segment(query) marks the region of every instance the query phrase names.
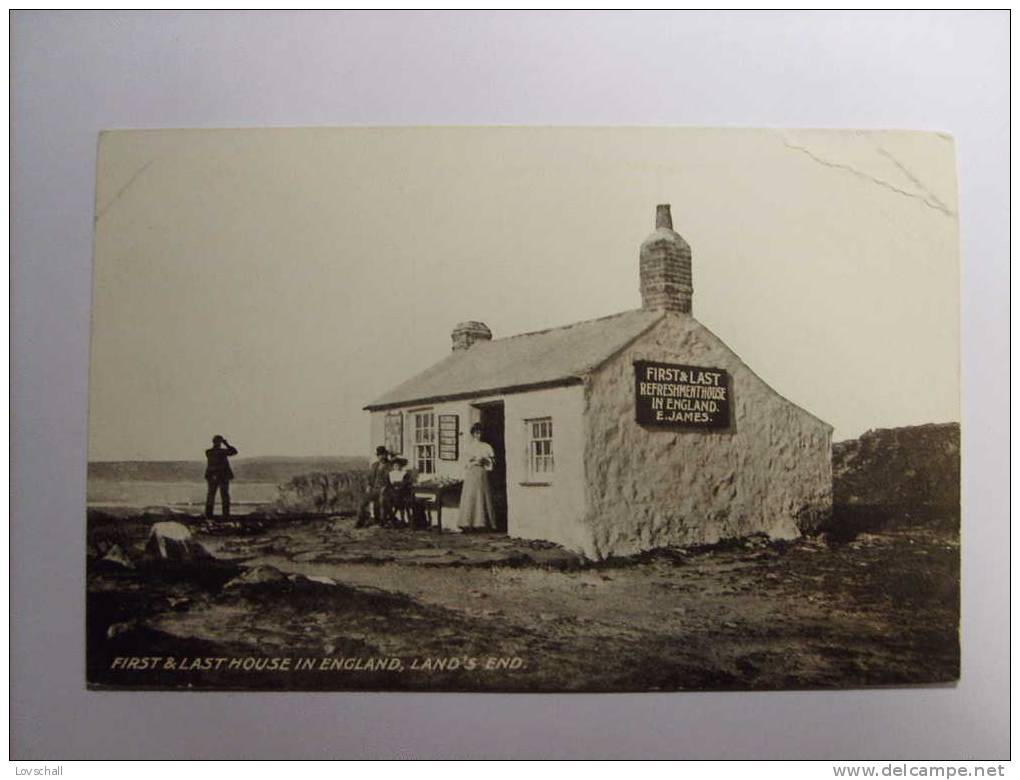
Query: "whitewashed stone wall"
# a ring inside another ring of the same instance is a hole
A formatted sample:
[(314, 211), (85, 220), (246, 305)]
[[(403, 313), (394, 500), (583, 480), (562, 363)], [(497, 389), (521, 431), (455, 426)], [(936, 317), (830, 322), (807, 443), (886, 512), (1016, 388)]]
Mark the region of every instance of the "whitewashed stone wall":
[[(774, 538), (794, 538), (831, 512), (831, 426), (783, 398), (762, 381), (718, 338), (689, 315), (671, 313), (640, 339), (593, 374), (587, 384), (584, 413), (586, 422), (585, 463), (588, 503), (585, 524), (591, 531), (583, 552), (594, 558), (630, 554), (660, 546), (700, 544), (762, 532)], [(635, 422), (634, 360), (649, 360), (722, 368), (730, 372), (735, 425), (731, 432), (695, 432), (649, 429)]]
[[(435, 463), (435, 476), (459, 479), (463, 478), (465, 463), (460, 454), (469, 435), (470, 426), (479, 420), (479, 410), (468, 401), (454, 401), (425, 405), (415, 405), (391, 410), (375, 411), (371, 413), (371, 445), (369, 451), (373, 457), (376, 446), (385, 446), (385, 418), (388, 412), (400, 412), (403, 416), (403, 436), (401, 457), (406, 458), (413, 469), (416, 463), (414, 441), (414, 413), (427, 411), (436, 414), (456, 414), (459, 418), (459, 443), (457, 460), (444, 460), (437, 457)], [(458, 530), (459, 508), (454, 497), (444, 501), (442, 517), (443, 527), (448, 530)], [(475, 399), (475, 403), (485, 400), (497, 400), (493, 399)], [(435, 521), (435, 514), (431, 513), (430, 517)]]
[[(581, 384), (519, 393), (404, 407), (391, 411), (403, 413), (403, 455), (415, 467), (413, 414), (417, 411), (429, 411), (437, 414), (455, 414), (459, 416), (460, 455), (469, 436), (470, 426), (481, 418), (477, 405), (499, 401), (504, 402), (504, 412), (508, 518), (507, 533), (511, 537), (552, 541), (574, 550), (585, 550), (589, 532), (583, 524), (585, 504), (583, 415), (584, 389)], [(525, 421), (536, 418), (550, 418), (553, 424), (555, 468), (553, 472), (542, 476), (540, 484), (527, 475), (528, 446)], [(385, 418), (388, 411), (373, 411), (370, 418), (371, 444), (369, 451), (373, 456), (376, 446), (385, 445)], [(436, 475), (460, 479), (464, 476), (465, 460), (461, 457), (456, 460), (436, 460)], [(454, 500), (444, 504), (443, 525), (446, 530), (456, 530), (459, 519), (459, 509)]]
[[(585, 446), (583, 420), (584, 388), (580, 384), (506, 396), (506, 434), (508, 509), (508, 535), (519, 538), (551, 541), (573, 550), (584, 551), (589, 535), (588, 529), (583, 523), (586, 505), (583, 452)], [(527, 474), (528, 447), (525, 420), (547, 417), (551, 419), (553, 427), (553, 454), (555, 465), (553, 472), (534, 479)]]

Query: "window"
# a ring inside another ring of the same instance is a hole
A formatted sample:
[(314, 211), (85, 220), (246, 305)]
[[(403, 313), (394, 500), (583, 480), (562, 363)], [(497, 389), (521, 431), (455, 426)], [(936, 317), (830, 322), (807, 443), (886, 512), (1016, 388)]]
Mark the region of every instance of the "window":
[(553, 444), (552, 438), (553, 427), (551, 418), (525, 420), (528, 445), (528, 473), (529, 479), (540, 479), (553, 473), (554, 469)]
[(414, 412), (414, 446), (415, 468), (419, 474), (435, 474), (436, 444), (435, 415), (432, 411)]
[(399, 412), (387, 413), (385, 419), (384, 434), (385, 438), (384, 445), (391, 454), (399, 455), (403, 454), (403, 415)]

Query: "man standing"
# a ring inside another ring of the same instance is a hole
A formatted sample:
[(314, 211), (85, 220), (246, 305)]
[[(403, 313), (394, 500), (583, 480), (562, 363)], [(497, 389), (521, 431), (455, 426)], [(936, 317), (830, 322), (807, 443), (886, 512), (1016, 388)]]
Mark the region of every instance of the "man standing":
[(371, 520), (369, 513), (370, 506), (377, 524), (383, 524), (384, 520), (382, 512), (382, 492), (389, 486), (389, 476), (390, 464), (388, 450), (383, 446), (378, 446), (376, 450), (376, 460), (371, 464), (364, 497), (361, 503), (356, 527), (364, 527), (370, 524)]
[(228, 458), (238, 454), (237, 449), (230, 445), (224, 437), (217, 435), (212, 439), (213, 447), (205, 451), (207, 459), (207, 467), (205, 473), (208, 488), (205, 509), (205, 518), (213, 518), (216, 491), (220, 493), (223, 517), (227, 519), (230, 515), (229, 481), (234, 477)]

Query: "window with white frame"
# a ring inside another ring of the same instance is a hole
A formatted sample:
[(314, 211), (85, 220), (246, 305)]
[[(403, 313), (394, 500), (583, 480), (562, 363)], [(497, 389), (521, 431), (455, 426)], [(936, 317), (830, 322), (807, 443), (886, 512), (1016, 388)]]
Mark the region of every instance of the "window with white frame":
[(435, 474), (436, 448), (436, 435), (435, 414), (431, 411), (421, 411), (413, 413), (414, 421), (414, 443), (415, 469), (420, 474)]
[(528, 477), (532, 480), (544, 480), (554, 472), (553, 439), (553, 427), (552, 418), (543, 418), (526, 420), (526, 436), (528, 444)]

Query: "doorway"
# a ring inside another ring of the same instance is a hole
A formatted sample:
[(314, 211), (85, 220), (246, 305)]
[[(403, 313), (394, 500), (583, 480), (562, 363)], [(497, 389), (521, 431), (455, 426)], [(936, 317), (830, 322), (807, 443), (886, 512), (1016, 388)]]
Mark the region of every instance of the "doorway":
[(505, 425), (504, 402), (498, 401), (475, 405), (479, 412), (479, 422), (482, 427), (482, 440), (492, 446), (495, 456), (494, 469), (488, 474), (492, 490), (497, 529), (506, 533), (508, 512), (507, 495), (507, 470), (505, 444)]

